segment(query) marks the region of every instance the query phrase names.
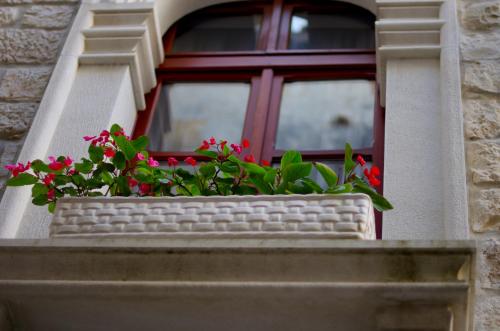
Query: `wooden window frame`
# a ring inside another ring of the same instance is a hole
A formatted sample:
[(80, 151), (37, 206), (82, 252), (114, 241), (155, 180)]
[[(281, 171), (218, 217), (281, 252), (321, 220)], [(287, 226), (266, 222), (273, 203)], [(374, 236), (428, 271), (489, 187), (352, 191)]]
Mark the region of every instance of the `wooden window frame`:
[[(298, 0), (271, 0), (225, 4), (207, 8), (190, 15), (220, 15), (261, 12), (263, 16), (261, 32), (256, 50), (231, 52), (197, 52), (171, 53), (178, 24), (174, 24), (164, 36), (165, 60), (156, 71), (158, 83), (152, 91), (146, 95), (146, 110), (139, 112), (133, 136), (147, 135), (163, 85), (172, 82), (237, 82), (246, 81), (252, 85), (241, 139), (246, 138), (252, 142), (250, 153), (254, 155), (257, 161), (277, 161), (283, 151), (275, 150), (274, 145), (277, 131), (282, 88), (285, 81), (352, 79), (365, 79), (375, 81), (376, 69), (375, 49), (287, 50), (290, 22), (294, 10), (318, 11), (321, 5), (321, 12), (337, 12), (350, 13), (364, 11), (358, 7), (344, 3), (330, 3), (326, 4), (304, 3)], [(374, 143), (371, 148), (355, 149), (353, 153), (362, 155), (368, 160), (378, 165), (383, 172), (384, 129), (385, 115), (376, 92), (373, 126)], [(305, 160), (343, 160), (344, 150), (302, 151)], [(165, 160), (169, 157), (183, 158), (190, 156), (203, 159), (192, 152), (166, 152), (150, 151), (152, 156), (159, 160)], [(382, 229), (381, 214), (377, 212), (376, 219), (377, 238), (381, 238)]]

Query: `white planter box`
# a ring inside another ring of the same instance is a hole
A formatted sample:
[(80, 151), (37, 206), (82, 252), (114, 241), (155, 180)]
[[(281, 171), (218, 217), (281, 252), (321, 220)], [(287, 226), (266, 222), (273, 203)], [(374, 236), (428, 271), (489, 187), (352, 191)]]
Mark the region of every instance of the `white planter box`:
[(373, 206), (370, 198), (364, 194), (324, 195), (311, 194), (307, 195), (243, 196), (135, 198), (120, 197), (86, 198), (65, 198), (59, 199), (50, 229), (50, 237), (154, 237), (177, 238), (318, 238), (345, 239), (375, 239), (375, 227)]

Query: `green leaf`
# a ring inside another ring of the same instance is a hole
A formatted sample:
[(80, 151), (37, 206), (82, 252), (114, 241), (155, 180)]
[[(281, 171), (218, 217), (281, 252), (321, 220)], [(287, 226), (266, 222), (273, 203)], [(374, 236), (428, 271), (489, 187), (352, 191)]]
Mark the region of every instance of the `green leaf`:
[(50, 202), (48, 205), (48, 209), (49, 213), (54, 213), (56, 205), (56, 203), (54, 202)]
[(301, 181), (303, 185), (310, 188), (313, 192), (318, 193), (323, 193), (323, 190), (321, 186), (313, 180), (309, 178), (305, 178), (301, 180)]
[(292, 150), (291, 150), (284, 153), (281, 159), (281, 169), (283, 169), (288, 165), (302, 162), (302, 157), (300, 153), (300, 152)]
[(129, 188), (128, 182), (128, 178), (124, 176), (120, 176), (116, 178), (118, 185), (118, 191), (117, 195), (125, 196), (129, 196), (131, 193), (130, 186)]
[(151, 183), (153, 180), (152, 172), (144, 168), (137, 168), (135, 171), (135, 176), (139, 181), (147, 183)]
[(185, 180), (189, 180), (194, 178), (194, 175), (193, 175), (188, 171), (184, 169), (180, 168), (177, 168), (175, 171), (175, 173), (183, 179)]
[(126, 161), (125, 156), (122, 152), (118, 151), (113, 158), (112, 162), (115, 167), (120, 170), (124, 170), (126, 166)]
[(71, 180), (69, 176), (63, 175), (56, 175), (54, 182), (56, 186), (61, 186), (66, 184), (70, 182)]
[(256, 195), (258, 192), (255, 188), (247, 185), (241, 185), (234, 189), (234, 194), (241, 195)]
[(301, 162), (299, 163), (292, 163), (287, 165), (283, 170), (282, 178), (284, 183), (288, 183), (293, 182), (299, 179), (309, 176), (312, 169), (312, 164), (309, 162)]
[(354, 185), (353, 193), (363, 193), (369, 195), (372, 200), (374, 207), (379, 211), (383, 211), (390, 210), (394, 208), (389, 201), (366, 184), (359, 178)]
[(48, 203), (48, 199), (47, 194), (39, 194), (41, 195), (34, 196), (33, 200), (32, 198), (32, 202), (34, 205), (41, 206), (42, 206)]
[(19, 186), (32, 185), (38, 182), (38, 178), (37, 177), (27, 173), (21, 173), (14, 177), (10, 178), (6, 183), (7, 186)]
[(114, 134), (121, 131), (122, 130), (121, 126), (117, 124), (114, 124), (111, 126), (110, 133), (113, 137), (114, 135)]
[(230, 161), (226, 161), (220, 165), (220, 169), (225, 173), (236, 175), (240, 174), (240, 168), (238, 164), (234, 162)]
[(146, 136), (141, 136), (131, 142), (133, 146), (137, 152), (144, 150), (148, 146), (149, 142), (149, 138)]
[(271, 184), (272, 186), (275, 182), (275, 179), (277, 174), (277, 170), (273, 168), (265, 168), (267, 172), (266, 173), (263, 179), (264, 179), (265, 182)]
[(266, 174), (266, 170), (262, 167), (254, 163), (242, 162), (241, 161), (241, 165), (249, 174), (254, 175), (264, 176)]
[(332, 169), (327, 165), (323, 163), (318, 162), (314, 162), (313, 164), (316, 169), (321, 175), (329, 187), (331, 187), (337, 185), (338, 177), (334, 170)]
[(305, 185), (293, 183), (288, 183), (286, 192), (288, 193), (299, 194), (309, 194), (313, 193), (313, 189), (310, 187)]
[(250, 177), (249, 180), (254, 186), (258, 189), (259, 193), (266, 194), (273, 194), (273, 191), (270, 185), (263, 180), (262, 178), (256, 177)]
[(48, 190), (47, 186), (41, 183), (35, 183), (32, 188), (32, 196), (34, 197), (40, 195), (47, 194)]
[(136, 155), (138, 151), (136, 151), (136, 150), (130, 141), (124, 136), (116, 136), (114, 139), (118, 147), (124, 154), (126, 159), (128, 160), (132, 160)]
[(78, 191), (73, 187), (66, 187), (62, 188), (62, 191), (66, 194), (67, 194), (71, 196), (76, 196), (78, 195)]
[(47, 164), (46, 164), (42, 161), (38, 159), (36, 160), (34, 160), (31, 164), (31, 168), (36, 172), (49, 172), (51, 171)]
[(86, 174), (90, 174), (88, 173), (92, 172), (94, 165), (90, 160), (83, 158), (81, 163), (76, 163), (75, 166), (75, 170), (76, 170), (81, 173)]
[(84, 187), (86, 183), (86, 181), (84, 177), (82, 175), (78, 174), (75, 174), (71, 176), (71, 178), (74, 184), (80, 187)]
[(92, 162), (97, 163), (101, 162), (103, 159), (104, 155), (104, 151), (102, 147), (96, 146), (95, 146), (91, 144), (88, 150), (89, 156)]
[(351, 172), (356, 166), (356, 161), (355, 163), (352, 159), (353, 154), (351, 145), (347, 143), (346, 142), (345, 149), (344, 169), (344, 181), (345, 183), (348, 179), (349, 175)]
[(212, 159), (216, 159), (218, 158), (218, 154), (217, 153), (213, 151), (203, 150), (198, 149), (194, 151), (200, 155), (208, 157)]
[(104, 183), (110, 186), (114, 183), (114, 179), (112, 175), (107, 171), (103, 171), (100, 176)]
[(202, 175), (206, 178), (212, 177), (216, 172), (216, 168), (214, 164), (212, 163), (207, 163), (200, 166), (199, 171)]
[(352, 193), (353, 188), (352, 184), (348, 183), (344, 184), (335, 186), (327, 189), (326, 191), (325, 189), (325, 193), (334, 194)]

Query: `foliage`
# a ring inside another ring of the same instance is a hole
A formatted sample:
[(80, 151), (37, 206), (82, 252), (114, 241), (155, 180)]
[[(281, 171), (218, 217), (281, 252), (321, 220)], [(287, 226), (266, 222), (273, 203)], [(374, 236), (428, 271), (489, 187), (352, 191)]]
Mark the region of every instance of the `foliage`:
[[(168, 158), (168, 168), (161, 168), (159, 162), (149, 155), (146, 150), (148, 138), (143, 136), (133, 140), (125, 134), (122, 128), (116, 124), (108, 131), (102, 131), (99, 136), (87, 136), (83, 139), (90, 142), (87, 156), (76, 163), (69, 156), (49, 157), (49, 163), (39, 160), (35, 160), (25, 165), (21, 163), (6, 166), (13, 176), (7, 182), (8, 186), (32, 185), (32, 202), (36, 205), (48, 205), (48, 209), (52, 212), (58, 199), (65, 196), (81, 197), (88, 196), (190, 196), (280, 194), (318, 194), (364, 193), (371, 197), (376, 209), (383, 211), (393, 208), (387, 200), (375, 191), (373, 187), (381, 184), (378, 178), (380, 171), (375, 165), (368, 170), (362, 157), (358, 156), (356, 163), (353, 159), (351, 146), (347, 143), (343, 176), (339, 176), (328, 165), (318, 162), (304, 162), (300, 153), (296, 151), (287, 151), (282, 157), (279, 167), (272, 167), (269, 162), (264, 161), (259, 165), (248, 151), (251, 142), (243, 140), (242, 144), (229, 144), (224, 140), (218, 141), (213, 137), (203, 142), (196, 152), (199, 156), (199, 160), (188, 156), (183, 162), (193, 170), (188, 171), (179, 166), (179, 161), (172, 157)], [(327, 187), (322, 187), (309, 177), (314, 167), (324, 179)], [(359, 177), (355, 171), (358, 166), (364, 168), (364, 178)]]

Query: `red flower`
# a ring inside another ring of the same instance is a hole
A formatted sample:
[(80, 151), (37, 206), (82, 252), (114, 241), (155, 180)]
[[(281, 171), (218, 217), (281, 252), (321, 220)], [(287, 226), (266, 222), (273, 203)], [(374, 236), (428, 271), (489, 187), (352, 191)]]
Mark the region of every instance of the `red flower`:
[(220, 146), (221, 150), (224, 150), (225, 146), (226, 146), (227, 142), (228, 141), (224, 140), (220, 142)]
[(68, 175), (74, 175), (76, 173), (76, 169), (71, 169), (68, 171)]
[(12, 176), (15, 177), (20, 173), (27, 171), (30, 168), (31, 164), (29, 161), (26, 165), (21, 164), (23, 163), (19, 163), (16, 165), (14, 164), (6, 165), (5, 168), (6, 169), (11, 172)]
[(375, 177), (371, 177), (370, 176), (369, 181), (372, 186), (379, 186), (381, 183), (381, 181)]
[(370, 171), (373, 176), (380, 176), (380, 170), (377, 166), (373, 165), (375, 166), (372, 166), (371, 171)]
[(169, 157), (167, 160), (169, 166), (172, 167), (177, 166), (179, 162), (176, 158), (172, 157)]
[(184, 162), (194, 167), (195, 165), (196, 167), (197, 162), (194, 158), (190, 157), (186, 157), (188, 158), (184, 159)]
[(47, 186), (48, 186), (52, 183), (56, 176), (55, 174), (51, 173), (47, 175), (46, 175), (43, 180), (44, 184)]
[(234, 152), (238, 154), (241, 154), (242, 150), (242, 147), (240, 145), (236, 144), (232, 144), (230, 145)]
[(265, 166), (271, 166), (270, 162), (266, 160), (262, 160), (262, 165)]
[(48, 159), (52, 162), (47, 166), (52, 170), (57, 171), (62, 170), (65, 166), (66, 165), (56, 160), (55, 157), (51, 156)]
[(106, 157), (110, 158), (114, 157), (116, 152), (115, 151), (113, 148), (109, 147), (105, 149), (104, 154)]
[(73, 161), (74, 160), (70, 158), (72, 157), (67, 156), (64, 161), (64, 165), (67, 167), (70, 167), (72, 165)]
[(210, 141), (210, 145), (215, 145), (216, 143), (216, 139), (213, 137), (212, 137), (208, 140)]
[(53, 200), (55, 197), (55, 189), (50, 189), (47, 193), (48, 200)]
[(202, 143), (202, 145), (197, 149), (202, 150), (206, 150), (210, 149), (210, 145), (208, 141), (206, 140), (205, 139)]
[(128, 184), (130, 188), (132, 188), (138, 185), (138, 181), (133, 178), (129, 177), (131, 178), (128, 178)]
[(148, 184), (143, 183), (139, 185), (139, 190), (141, 194), (145, 194), (149, 193), (149, 192), (151, 188), (149, 184)]
[(103, 130), (100, 134), (101, 137), (109, 137), (110, 135), (109, 131), (105, 130)]
[(366, 162), (362, 156), (360, 155), (358, 155), (357, 160), (357, 161), (361, 166), (365, 166)]
[(375, 178), (380, 175), (380, 169), (376, 166), (372, 166), (372, 167), (369, 171), (366, 167), (364, 170), (364, 174), (367, 178), (369, 182), (372, 186), (378, 186), (382, 183), (381, 182), (378, 178)]
[(89, 141), (94, 139), (97, 137), (95, 136), (85, 136), (82, 138), (86, 141)]
[(246, 155), (244, 158), (244, 161), (251, 163), (256, 163), (256, 161), (253, 155), (252, 154), (248, 154), (250, 155)]
[(242, 143), (242, 147), (245, 148), (245, 149), (250, 147), (250, 141), (247, 139), (243, 139)]

